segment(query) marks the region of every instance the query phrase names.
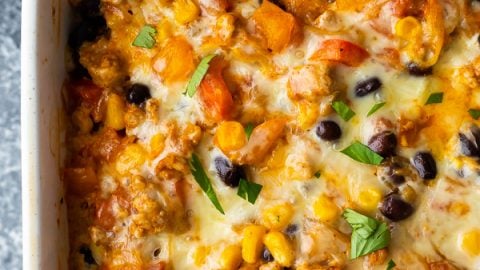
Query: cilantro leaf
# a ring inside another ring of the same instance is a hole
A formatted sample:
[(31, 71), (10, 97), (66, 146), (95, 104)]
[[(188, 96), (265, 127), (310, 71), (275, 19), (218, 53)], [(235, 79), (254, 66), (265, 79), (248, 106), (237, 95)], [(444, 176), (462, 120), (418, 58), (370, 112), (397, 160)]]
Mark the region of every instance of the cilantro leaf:
[(240, 179), (237, 195), (241, 197), (246, 200), (252, 204), (254, 204), (255, 203), (257, 198), (263, 187), (262, 185), (251, 182), (248, 181), (244, 179)]
[(361, 237), (365, 239), (367, 238), (374, 233), (377, 228), (378, 225), (376, 220), (367, 216), (365, 216), (351, 209), (346, 209), (343, 214), (343, 216), (345, 219), (351, 226)]
[(155, 37), (157, 30), (153, 27), (149, 25), (146, 25), (141, 28), (139, 33), (133, 42), (132, 45), (137, 47), (150, 48), (148, 49), (153, 48), (156, 42)]
[(346, 209), (343, 216), (352, 227), (350, 259), (354, 259), (363, 256), (375, 251), (379, 250), (388, 246), (390, 241), (391, 236), (386, 224), (369, 217), (363, 215), (350, 209)]
[(196, 181), (207, 196), (213, 204), (217, 210), (223, 214), (225, 214), (223, 209), (216, 195), (209, 178), (208, 177), (201, 164), (200, 160), (197, 155), (193, 153), (191, 159), (189, 163), (191, 172), (194, 177)]
[(395, 262), (391, 259), (390, 259), (387, 265), (387, 266), (386, 270), (391, 270), (396, 266)]
[(252, 134), (254, 127), (255, 126), (251, 123), (248, 123), (244, 128), (247, 138), (248, 139), (250, 139), (251, 134)]
[(318, 178), (321, 176), (321, 173), (322, 172), (318, 171), (314, 173), (314, 175), (317, 179)]
[(471, 116), (473, 118), (476, 120), (478, 120), (480, 117), (480, 109), (469, 109), (468, 112)]
[(337, 113), (344, 121), (349, 121), (355, 114), (355, 112), (354, 111), (350, 109), (348, 105), (342, 101), (335, 101), (334, 103), (333, 101), (332, 107)]
[(342, 153), (357, 161), (367, 164), (378, 165), (383, 161), (383, 157), (376, 153), (366, 146), (357, 141), (356, 141), (346, 148), (340, 151)]
[(425, 104), (426, 105), (431, 104), (442, 103), (443, 99), (443, 97), (444, 93), (442, 92), (434, 92), (436, 93), (432, 93), (428, 98)]
[(193, 97), (196, 92), (198, 87), (202, 81), (208, 70), (210, 65), (209, 64), (212, 59), (218, 55), (214, 54), (210, 54), (203, 58), (200, 62), (193, 74), (187, 86), (186, 91), (186, 92), (189, 97)]
[(373, 105), (371, 109), (368, 111), (367, 116), (369, 116), (373, 114), (381, 108), (387, 103), (385, 102), (380, 102), (382, 103), (377, 103)]

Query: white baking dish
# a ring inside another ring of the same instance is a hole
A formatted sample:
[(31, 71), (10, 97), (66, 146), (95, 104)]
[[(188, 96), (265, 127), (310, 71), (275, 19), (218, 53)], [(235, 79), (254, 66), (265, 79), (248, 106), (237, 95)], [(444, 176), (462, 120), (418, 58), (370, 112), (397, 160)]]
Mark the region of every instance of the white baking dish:
[(68, 29), (67, 24), (69, 7), (67, 0), (23, 0), (22, 11), (21, 108), (22, 164), (23, 236), (23, 269), (67, 269), (68, 241), (67, 233), (65, 204), (62, 199), (63, 187), (59, 176), (61, 167), (63, 143), (64, 139), (61, 132), (63, 124), (62, 117), (61, 86), (64, 80), (64, 51)]

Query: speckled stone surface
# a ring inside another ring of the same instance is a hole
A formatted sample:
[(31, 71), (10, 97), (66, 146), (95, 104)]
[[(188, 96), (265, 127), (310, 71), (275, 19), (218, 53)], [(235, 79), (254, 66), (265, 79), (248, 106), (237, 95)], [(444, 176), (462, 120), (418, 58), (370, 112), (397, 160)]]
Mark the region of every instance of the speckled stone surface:
[(0, 0), (0, 122), (0, 269), (22, 269), (21, 244), (21, 208), (20, 145), (20, 20), (21, 0)]

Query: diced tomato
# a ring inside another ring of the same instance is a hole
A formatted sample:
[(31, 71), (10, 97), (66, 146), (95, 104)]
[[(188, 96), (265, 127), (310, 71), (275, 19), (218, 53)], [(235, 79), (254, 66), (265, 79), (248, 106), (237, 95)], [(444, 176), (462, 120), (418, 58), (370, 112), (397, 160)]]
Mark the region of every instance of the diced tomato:
[(85, 103), (90, 106), (94, 106), (98, 102), (101, 97), (103, 90), (102, 88), (94, 84), (92, 81), (83, 79), (77, 81), (71, 82), (68, 87), (69, 90), (75, 99), (78, 99), (79, 103)]
[(325, 40), (320, 46), (319, 50), (312, 55), (310, 59), (317, 60), (325, 60), (338, 62), (350, 66), (357, 66), (361, 64), (365, 59), (369, 57), (369, 53), (361, 47), (353, 43), (344, 40), (336, 39), (331, 39), (329, 40)]
[(198, 88), (198, 93), (203, 103), (204, 109), (208, 116), (217, 121), (226, 120), (231, 116), (233, 104), (233, 98), (223, 78), (222, 71), (223, 73), (224, 66), (221, 59), (216, 58), (212, 60), (209, 69)]
[(100, 199), (96, 202), (95, 223), (101, 227), (107, 230), (111, 229), (114, 225), (116, 221), (116, 217), (115, 210), (121, 209), (129, 212), (129, 203), (126, 199), (124, 193), (120, 192), (117, 192), (107, 199)]

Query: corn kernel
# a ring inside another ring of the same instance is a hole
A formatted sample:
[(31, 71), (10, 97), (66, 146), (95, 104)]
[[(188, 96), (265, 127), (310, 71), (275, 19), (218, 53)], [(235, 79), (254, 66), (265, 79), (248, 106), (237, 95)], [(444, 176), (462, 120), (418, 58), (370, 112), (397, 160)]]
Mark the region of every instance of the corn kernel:
[(360, 192), (357, 199), (357, 203), (360, 208), (366, 211), (372, 211), (376, 209), (379, 203), (382, 198), (382, 194), (380, 190), (376, 188), (366, 188)]
[(422, 27), (420, 22), (415, 18), (410, 16), (399, 20), (395, 26), (395, 34), (406, 41), (405, 50), (411, 59), (418, 61), (423, 61), (423, 55), (424, 51), (422, 49)]
[(151, 138), (150, 145), (150, 155), (151, 157), (155, 157), (159, 155), (164, 149), (165, 145), (165, 137), (162, 133), (158, 133)]
[(324, 195), (321, 195), (316, 201), (313, 206), (315, 216), (321, 220), (319, 221), (326, 222), (333, 221), (338, 215), (339, 214), (339, 210), (336, 204), (328, 197)]
[(299, 111), (299, 112), (297, 116), (297, 123), (298, 121), (300, 127), (305, 130), (312, 126), (317, 120), (319, 116), (319, 107), (317, 104), (309, 102), (300, 102), (297, 107)]
[(239, 122), (233, 121), (226, 121), (221, 123), (217, 129), (215, 136), (214, 143), (224, 152), (228, 152), (233, 150), (237, 150), (243, 147), (247, 142), (245, 131), (243, 126)]
[(395, 26), (395, 34), (398, 36), (407, 40), (419, 34), (420, 31), (422, 30), (420, 22), (415, 18), (411, 16), (410, 16), (403, 18), (398, 21)]
[(107, 103), (105, 122), (105, 126), (110, 127), (116, 130), (120, 130), (125, 128), (124, 116), (125, 114), (125, 105), (123, 100), (119, 95), (115, 94), (110, 94), (108, 98)]
[(462, 237), (461, 244), (462, 247), (465, 252), (472, 256), (479, 256), (480, 254), (480, 230), (476, 229), (465, 233)]
[(93, 122), (89, 115), (89, 113), (88, 109), (83, 107), (80, 107), (74, 111), (72, 115), (72, 121), (74, 125), (78, 128), (79, 132), (85, 134), (90, 132), (90, 131), (93, 127)]
[(273, 262), (265, 263), (267, 264), (263, 264), (257, 269), (260, 270), (281, 270), (285, 268), (281, 266), (281, 265), (274, 261)]
[(168, 38), (172, 36), (172, 27), (168, 20), (162, 20), (162, 21), (157, 28), (157, 39), (160, 41), (166, 40)]
[(210, 251), (210, 247), (203, 246), (199, 246), (195, 251), (193, 255), (194, 264), (198, 267), (199, 267), (204, 264), (207, 256), (209, 255)]
[(137, 167), (141, 165), (145, 162), (146, 158), (146, 152), (141, 145), (137, 144), (128, 144), (122, 152), (117, 159), (116, 164), (116, 169), (119, 173), (124, 174), (132, 169)]
[(243, 232), (242, 249), (242, 259), (248, 263), (254, 263), (258, 261), (263, 246), (262, 241), (266, 231), (263, 226), (255, 225), (250, 225), (245, 228)]
[(470, 211), (470, 209), (469, 205), (463, 202), (457, 201), (453, 202), (448, 206), (448, 211), (455, 214), (459, 216), (462, 216), (466, 214)]
[(293, 208), (291, 204), (286, 203), (280, 204), (266, 209), (263, 213), (263, 224), (269, 229), (273, 229), (280, 230), (288, 225), (293, 215)]
[(242, 251), (240, 246), (236, 245), (230, 245), (222, 252), (220, 260), (220, 264), (223, 270), (233, 270), (238, 269), (238, 268), (242, 262)]
[(194, 20), (199, 16), (200, 12), (200, 10), (196, 4), (191, 0), (177, 0), (173, 3), (173, 7), (175, 19), (178, 23), (182, 24), (186, 24), (193, 21)]
[(275, 259), (281, 266), (288, 267), (292, 265), (295, 258), (293, 249), (290, 243), (285, 236), (281, 232), (275, 231), (270, 231), (264, 238), (264, 243)]

